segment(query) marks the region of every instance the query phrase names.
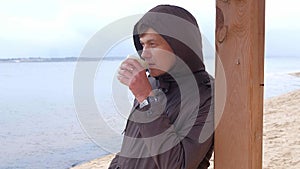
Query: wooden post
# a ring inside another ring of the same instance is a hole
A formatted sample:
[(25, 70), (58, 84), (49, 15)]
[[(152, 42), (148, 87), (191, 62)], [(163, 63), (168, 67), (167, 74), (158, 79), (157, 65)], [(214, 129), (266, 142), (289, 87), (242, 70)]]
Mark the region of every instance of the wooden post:
[(214, 163), (215, 169), (262, 169), (262, 137), (263, 115), (264, 56), (264, 35), (265, 13), (265, 0), (216, 0), (216, 44), (217, 56), (220, 56), (216, 60), (216, 85), (215, 94), (216, 98), (215, 103), (216, 110), (215, 119), (216, 130), (215, 133), (215, 155)]

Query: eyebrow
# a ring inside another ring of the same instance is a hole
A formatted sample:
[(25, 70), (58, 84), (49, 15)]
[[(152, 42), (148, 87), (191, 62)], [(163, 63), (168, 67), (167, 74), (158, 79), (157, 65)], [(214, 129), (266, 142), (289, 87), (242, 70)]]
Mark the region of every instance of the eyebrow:
[(141, 44), (145, 43), (156, 42), (158, 40), (156, 38), (152, 38), (148, 39), (144, 42), (140, 39), (142, 39), (142, 37), (139, 39)]

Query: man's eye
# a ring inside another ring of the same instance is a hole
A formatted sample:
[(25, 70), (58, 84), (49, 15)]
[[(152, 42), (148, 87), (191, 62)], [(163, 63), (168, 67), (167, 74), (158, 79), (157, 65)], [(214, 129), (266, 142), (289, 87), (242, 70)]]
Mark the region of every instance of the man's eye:
[(151, 48), (152, 47), (155, 47), (157, 45), (154, 43), (150, 43)]

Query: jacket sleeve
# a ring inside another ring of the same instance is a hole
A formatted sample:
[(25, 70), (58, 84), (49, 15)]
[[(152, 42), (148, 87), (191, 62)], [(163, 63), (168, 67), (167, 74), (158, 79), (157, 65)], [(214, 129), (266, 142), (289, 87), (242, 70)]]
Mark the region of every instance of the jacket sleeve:
[(146, 110), (135, 112), (133, 114), (133, 119), (138, 121), (142, 119), (145, 121), (138, 123), (140, 133), (149, 152), (159, 169), (196, 169), (207, 154), (212, 146), (213, 142), (213, 123), (212, 98), (207, 96), (207, 99), (201, 101), (201, 104), (193, 102), (190, 99), (182, 102), (179, 106), (181, 110), (175, 122), (172, 124), (169, 118), (165, 112), (163, 112), (166, 101), (163, 99), (157, 102), (153, 102), (150, 107)]

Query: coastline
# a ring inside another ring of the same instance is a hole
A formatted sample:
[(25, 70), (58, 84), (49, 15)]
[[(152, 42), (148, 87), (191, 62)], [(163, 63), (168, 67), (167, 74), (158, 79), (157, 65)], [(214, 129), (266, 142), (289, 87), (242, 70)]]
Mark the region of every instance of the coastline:
[(295, 72), (294, 73), (290, 73), (288, 74), (296, 77), (300, 77), (300, 72)]
[[(286, 168), (293, 169), (300, 168), (300, 139), (298, 134), (300, 133), (300, 89), (293, 91), (282, 95), (269, 98), (264, 101), (263, 142), (263, 168), (267, 169), (268, 168), (284, 169)], [(107, 169), (109, 165), (111, 160), (115, 156), (112, 154), (79, 165), (71, 168), (72, 169)], [(294, 76), (300, 76), (300, 73), (293, 73)], [(212, 158), (211, 163), (211, 167), (208, 169), (213, 169)]]

